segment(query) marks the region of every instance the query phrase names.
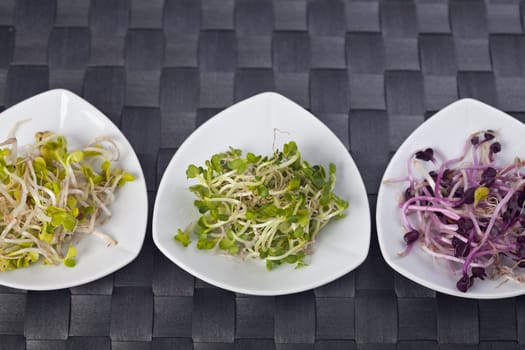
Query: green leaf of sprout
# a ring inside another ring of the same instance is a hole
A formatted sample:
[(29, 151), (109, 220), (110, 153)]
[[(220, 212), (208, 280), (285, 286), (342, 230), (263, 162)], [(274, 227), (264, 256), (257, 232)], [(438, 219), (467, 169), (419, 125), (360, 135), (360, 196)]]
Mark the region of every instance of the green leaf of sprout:
[(228, 156), (224, 153), (220, 153), (212, 156), (211, 161), (211, 163), (214, 169), (217, 173), (222, 173), (223, 168), (222, 167), (221, 161), (227, 157)]
[(85, 177), (89, 178), (93, 178), (94, 176), (94, 172), (91, 166), (87, 164), (83, 164), (82, 167), (82, 171)]
[(285, 258), (286, 263), (293, 264), (297, 262), (297, 256), (295, 255), (290, 255)]
[(187, 247), (191, 242), (189, 235), (179, 229), (177, 234), (174, 237), (175, 241), (179, 242), (181, 244), (185, 247)]
[(300, 188), (301, 182), (299, 178), (294, 178), (290, 180), (288, 187), (289, 190), (296, 190)]
[(261, 160), (262, 156), (257, 156), (254, 154), (249, 152), (248, 154), (247, 152), (246, 158), (247, 162), (252, 164), (256, 164), (257, 163)]
[(243, 173), (247, 166), (247, 162), (245, 160), (238, 158), (236, 159), (234, 159), (228, 163), (228, 167), (232, 170), (236, 170), (238, 174)]
[(196, 200), (194, 201), (194, 205), (199, 211), (199, 213), (203, 214), (207, 212), (210, 208), (208, 206), (205, 201), (200, 200)]
[(68, 196), (67, 201), (67, 206), (71, 209), (76, 208), (78, 203), (77, 199), (73, 196)]
[(201, 172), (199, 168), (196, 166), (192, 164), (188, 166), (186, 173), (186, 175), (188, 179), (197, 177)]
[(197, 185), (191, 186), (189, 187), (190, 191), (196, 194), (201, 198), (205, 198), (210, 196), (210, 191), (206, 186), (199, 184)]
[(82, 151), (78, 150), (73, 152), (68, 156), (69, 161), (72, 163), (77, 163), (83, 161), (84, 157), (84, 153)]
[(228, 221), (230, 218), (230, 216), (226, 214), (218, 214), (217, 219), (220, 221)]
[(234, 243), (233, 241), (226, 238), (224, 238), (220, 240), (219, 244), (219, 248), (223, 250), (227, 250), (234, 245)]
[(77, 252), (76, 248), (72, 245), (69, 246), (64, 262), (65, 266), (70, 267), (74, 267), (76, 264), (76, 260), (75, 260)]
[(215, 247), (216, 241), (215, 239), (199, 239), (196, 246), (197, 246), (198, 249), (203, 250), (207, 250), (211, 249)]
[(228, 249), (228, 253), (231, 255), (236, 255), (239, 251), (239, 246), (238, 246), (234, 244), (235, 245), (230, 246)]
[(298, 150), (297, 145), (294, 141), (291, 141), (289, 142), (283, 146), (283, 154), (286, 156), (292, 156), (296, 154)]
[(124, 172), (121, 179), (120, 180), (118, 184), (119, 187), (123, 186), (125, 183), (134, 181), (135, 179), (135, 177), (131, 174), (127, 172)]

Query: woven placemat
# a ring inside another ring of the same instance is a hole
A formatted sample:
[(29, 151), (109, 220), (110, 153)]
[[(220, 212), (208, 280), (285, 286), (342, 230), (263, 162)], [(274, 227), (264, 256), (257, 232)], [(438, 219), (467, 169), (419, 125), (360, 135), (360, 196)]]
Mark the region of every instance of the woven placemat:
[[(46, 89), (65, 88), (80, 94), (110, 117), (122, 129), (139, 155), (147, 180), (151, 209), (158, 182), (172, 154), (196, 127), (222, 109), (259, 91), (276, 90), (313, 112), (336, 133), (354, 157), (364, 177), (374, 218), (377, 188), (388, 159), (408, 134), (431, 114), (460, 97), (475, 97), (525, 120), (525, 39), (522, 25), (525, 7), (518, 1), (432, 1), (178, 0), (1, 0), (0, 5), (0, 104), (5, 108)], [(28, 292), (0, 287), (0, 349), (282, 349), (525, 349), (525, 298), (490, 301), (466, 300), (443, 295), (419, 286), (393, 272), (382, 259), (373, 227), (370, 255), (359, 269), (326, 286), (295, 295), (276, 297), (252, 297), (224, 291), (193, 278), (166, 259), (152, 244), (150, 228), (139, 258), (113, 275), (80, 287), (50, 292)]]

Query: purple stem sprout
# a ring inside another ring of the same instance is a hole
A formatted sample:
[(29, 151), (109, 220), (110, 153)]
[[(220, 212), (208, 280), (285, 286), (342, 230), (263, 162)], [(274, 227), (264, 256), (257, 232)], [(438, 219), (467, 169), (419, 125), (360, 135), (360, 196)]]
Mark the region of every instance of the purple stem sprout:
[[(471, 134), (458, 157), (447, 160), (440, 151), (430, 148), (419, 150), (411, 154), (408, 163), (408, 176), (386, 182), (408, 182), (408, 186), (404, 193), (400, 204), (401, 216), (405, 232), (404, 237), (406, 247), (401, 256), (408, 255), (416, 243), (432, 257), (444, 260), (451, 264), (451, 269), (461, 275), (456, 285), (459, 291), (466, 292), (474, 285), (475, 280), (493, 279), (503, 276), (515, 281), (525, 280), (525, 172), (520, 171), (525, 162), (517, 157), (512, 164), (497, 167), (495, 159), (502, 149), (501, 143), (496, 140), (496, 133), (490, 129)], [(465, 160), (470, 151), (471, 161)], [(436, 169), (427, 172), (432, 166)]]

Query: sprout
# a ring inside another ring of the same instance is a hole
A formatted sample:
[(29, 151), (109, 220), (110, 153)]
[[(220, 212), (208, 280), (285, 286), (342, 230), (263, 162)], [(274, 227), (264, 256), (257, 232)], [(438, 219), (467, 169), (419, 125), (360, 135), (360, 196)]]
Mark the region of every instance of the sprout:
[(433, 159), (434, 159), (434, 153), (432, 148), (426, 148), (428, 149), (416, 152), (415, 157), (418, 159), (425, 161), (429, 161)]
[(196, 248), (203, 250), (215, 250), (227, 255), (238, 255), (244, 258), (258, 258), (266, 260), (266, 266), (269, 271), (283, 263), (295, 264), (297, 268), (306, 265), (304, 259), (312, 251), (312, 244), (320, 230), (331, 220), (343, 218), (348, 203), (333, 193), (336, 179), (336, 166), (330, 163), (328, 170), (319, 165), (312, 166), (302, 159), (295, 142), (284, 144), (282, 151), (276, 151), (270, 158), (248, 152), (244, 158), (240, 150), (231, 148), (225, 152), (216, 154), (206, 161), (204, 166), (189, 165), (186, 171), (187, 179), (197, 179), (198, 183), (188, 188), (197, 196), (194, 205), (201, 215), (197, 221), (175, 235), (174, 240), (185, 247), (191, 243), (190, 235), (197, 237)]
[(119, 155), (115, 142), (105, 137), (96, 139), (112, 145), (110, 150), (98, 143), (92, 143), (79, 150), (68, 151), (66, 137), (47, 131), (37, 132), (34, 137), (35, 143), (28, 145), (25, 152), (19, 152), (14, 128), (9, 137), (1, 146), (9, 146), (0, 150), (0, 272), (28, 266), (40, 260), (45, 264), (58, 264), (62, 262), (68, 267), (75, 267), (77, 251), (72, 241), (78, 241), (78, 236), (84, 234), (92, 234), (105, 240), (111, 244), (116, 244), (115, 240), (105, 234), (96, 231), (96, 227), (107, 221), (111, 215), (109, 207), (114, 198), (113, 192), (118, 187), (129, 181), (133, 181), (133, 176), (121, 169), (112, 167), (111, 161)]
[(411, 230), (413, 231), (407, 232), (404, 236), (404, 241), (405, 241), (407, 245), (409, 245), (415, 242), (419, 239), (420, 235), (419, 231), (415, 230)]
[(64, 259), (64, 265), (68, 267), (74, 267), (76, 264), (76, 259), (75, 261), (76, 253), (76, 248), (72, 245), (70, 245), (65, 258)]
[[(525, 281), (525, 173), (522, 169), (525, 162), (517, 158), (510, 164), (499, 166), (495, 163), (494, 155), (500, 152), (502, 147), (493, 130), (486, 130), (469, 135), (460, 157), (439, 162), (434, 158), (434, 151), (430, 148), (415, 152), (408, 162), (408, 176), (398, 181), (408, 181), (408, 186), (401, 197), (400, 207), (405, 234), (403, 238), (407, 246), (400, 256), (408, 254), (416, 243), (427, 253), (433, 257), (447, 263), (452, 273), (460, 277), (455, 284), (458, 290), (465, 292), (473, 285), (476, 279), (493, 279), (503, 276), (512, 281)], [(435, 168), (429, 172), (421, 163), (429, 161)], [(464, 159), (470, 149), (472, 156), (471, 160)], [(418, 170), (421, 178), (415, 177)]]

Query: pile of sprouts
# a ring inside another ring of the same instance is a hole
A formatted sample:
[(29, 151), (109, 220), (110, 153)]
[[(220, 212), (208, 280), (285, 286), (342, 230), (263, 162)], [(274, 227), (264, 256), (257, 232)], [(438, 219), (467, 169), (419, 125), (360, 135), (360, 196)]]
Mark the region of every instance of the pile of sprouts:
[(6, 271), (28, 266), (40, 260), (43, 264), (63, 264), (69, 267), (75, 266), (76, 249), (74, 244), (81, 236), (90, 234), (100, 237), (110, 246), (118, 243), (107, 234), (97, 231), (97, 227), (105, 223), (111, 216), (110, 205), (114, 199), (114, 191), (126, 182), (134, 179), (132, 175), (111, 165), (119, 158), (119, 151), (116, 144), (111, 138), (105, 137), (96, 138), (81, 149), (68, 152), (66, 137), (48, 131), (36, 133), (32, 144), (20, 149), (15, 135), (17, 124), (10, 133), (5, 141), (0, 143), (0, 271)]
[(213, 155), (203, 166), (190, 165), (187, 170), (187, 177), (197, 179), (199, 183), (189, 188), (198, 197), (194, 204), (201, 215), (197, 222), (191, 224), (184, 230), (179, 229), (174, 239), (187, 247), (191, 241), (190, 236), (192, 232), (197, 238), (197, 249), (214, 249), (228, 255), (238, 255), (244, 258), (256, 258), (265, 259), (268, 271), (282, 263), (296, 264), (299, 268), (307, 263), (303, 259), (314, 251), (312, 245), (318, 233), (330, 220), (344, 217), (348, 203), (333, 193), (336, 180), (336, 166), (330, 163), (327, 173), (324, 167), (319, 165), (312, 166), (302, 159), (294, 141), (284, 144), (282, 151), (276, 150), (270, 158), (248, 152), (244, 158), (241, 150), (231, 148), (226, 152)]
[[(447, 262), (453, 273), (460, 277), (455, 286), (464, 293), (478, 280), (502, 278), (525, 284), (525, 173), (523, 169), (525, 162), (517, 157), (511, 164), (497, 165), (495, 158), (502, 148), (496, 137), (496, 133), (490, 129), (473, 133), (466, 142), (461, 153), (457, 158), (449, 159), (435, 149), (429, 148), (412, 153), (408, 163), (408, 176), (388, 182), (404, 181), (409, 182), (400, 204), (406, 248), (400, 255), (407, 255), (417, 243), (424, 252), (436, 259)], [(465, 159), (470, 152), (472, 159)]]

